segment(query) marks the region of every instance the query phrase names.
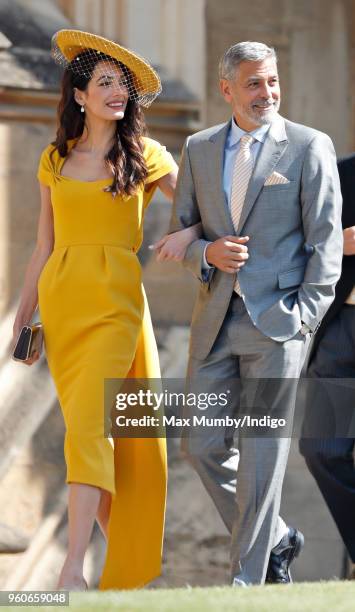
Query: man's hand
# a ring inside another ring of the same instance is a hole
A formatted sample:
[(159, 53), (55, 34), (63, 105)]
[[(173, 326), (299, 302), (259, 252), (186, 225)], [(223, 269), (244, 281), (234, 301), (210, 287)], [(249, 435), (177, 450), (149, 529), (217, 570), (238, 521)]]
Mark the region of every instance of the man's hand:
[(343, 249), (344, 255), (355, 255), (355, 226), (351, 226), (343, 230), (344, 244)]
[(246, 262), (249, 257), (248, 248), (245, 244), (249, 239), (249, 236), (239, 237), (230, 235), (221, 238), (208, 245), (205, 252), (207, 263), (216, 267), (221, 271), (235, 274)]

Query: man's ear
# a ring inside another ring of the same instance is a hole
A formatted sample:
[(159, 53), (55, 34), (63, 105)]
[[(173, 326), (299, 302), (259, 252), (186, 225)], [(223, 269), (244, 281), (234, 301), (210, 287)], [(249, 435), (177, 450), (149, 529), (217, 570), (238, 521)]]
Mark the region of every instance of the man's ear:
[(220, 79), (219, 83), (220, 91), (222, 95), (227, 102), (229, 102), (231, 98), (230, 85), (229, 81), (226, 79)]

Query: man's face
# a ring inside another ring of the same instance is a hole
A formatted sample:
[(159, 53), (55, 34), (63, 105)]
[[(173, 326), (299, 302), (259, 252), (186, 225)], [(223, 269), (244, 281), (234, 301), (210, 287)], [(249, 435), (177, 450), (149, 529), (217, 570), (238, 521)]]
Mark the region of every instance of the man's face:
[(276, 61), (272, 58), (268, 58), (259, 62), (251, 61), (244, 61), (239, 64), (235, 71), (235, 76), (233, 80), (221, 79), (220, 84), (221, 91), (224, 98), (232, 107), (234, 117), (241, 128), (247, 131), (251, 131), (262, 125), (271, 123), (275, 117), (280, 107), (280, 89)]

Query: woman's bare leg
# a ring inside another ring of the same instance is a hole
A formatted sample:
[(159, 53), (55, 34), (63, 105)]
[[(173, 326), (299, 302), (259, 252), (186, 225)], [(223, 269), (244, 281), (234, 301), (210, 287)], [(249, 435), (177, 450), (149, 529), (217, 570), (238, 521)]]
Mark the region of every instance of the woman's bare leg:
[(78, 483), (70, 483), (69, 487), (68, 510), (68, 552), (59, 579), (57, 589), (80, 590), (85, 590), (86, 584), (83, 573), (84, 556), (89, 544), (95, 520), (100, 503), (102, 489), (89, 485)]
[(110, 492), (106, 490), (101, 490), (101, 496), (98, 509), (96, 518), (102, 532), (107, 541), (107, 535), (109, 518), (110, 514), (111, 504), (111, 499), (112, 497)]

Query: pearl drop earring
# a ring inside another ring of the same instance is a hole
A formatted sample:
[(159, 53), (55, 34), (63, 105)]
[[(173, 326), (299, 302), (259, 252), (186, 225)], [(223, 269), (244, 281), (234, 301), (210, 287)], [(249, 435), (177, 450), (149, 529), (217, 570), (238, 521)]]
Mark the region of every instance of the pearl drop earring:
[(84, 113), (85, 111), (83, 104), (81, 107), (81, 113)]

